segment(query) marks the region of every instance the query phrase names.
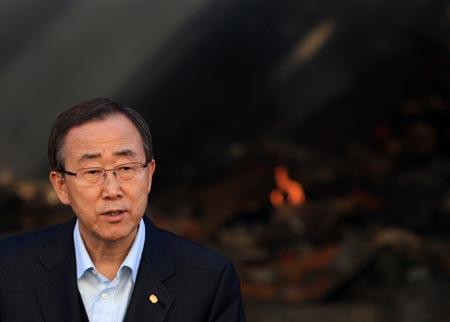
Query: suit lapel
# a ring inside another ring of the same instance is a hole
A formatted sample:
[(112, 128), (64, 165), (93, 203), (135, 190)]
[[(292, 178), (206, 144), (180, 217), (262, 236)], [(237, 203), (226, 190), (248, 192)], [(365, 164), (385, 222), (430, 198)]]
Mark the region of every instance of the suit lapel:
[(41, 308), (42, 313), (46, 322), (68, 321), (73, 322), (79, 322), (87, 319), (84, 311), (84, 307), (81, 302), (76, 281), (76, 268), (75, 257), (73, 249), (73, 240), (72, 236), (75, 220), (71, 220), (70, 222), (58, 227), (54, 233), (50, 234), (48, 244), (44, 246), (44, 250), (39, 260), (48, 271), (48, 276), (35, 286), (35, 293)]
[(170, 255), (169, 246), (164, 236), (159, 229), (155, 227), (151, 221), (144, 217), (146, 228), (146, 239), (138, 274), (132, 297), (126, 315), (125, 322), (141, 321), (143, 320), (151, 322), (163, 322), (173, 302), (173, 297), (167, 289), (163, 282), (175, 273), (175, 265)]
[(147, 264), (140, 264), (140, 275), (137, 279), (131, 300), (126, 315), (125, 322), (141, 321), (143, 320), (151, 322), (161, 322), (163, 321), (173, 302), (173, 297), (166, 288), (156, 277), (150, 268)]

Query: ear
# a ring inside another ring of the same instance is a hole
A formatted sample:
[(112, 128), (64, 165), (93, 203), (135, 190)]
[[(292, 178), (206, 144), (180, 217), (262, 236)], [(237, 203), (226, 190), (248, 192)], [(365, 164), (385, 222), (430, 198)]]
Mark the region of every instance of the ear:
[(65, 180), (63, 176), (60, 172), (52, 171), (51, 171), (49, 175), (49, 178), (52, 185), (61, 203), (65, 205), (69, 205), (70, 204), (70, 200), (68, 196), (67, 190), (67, 186)]
[(150, 193), (152, 182), (152, 178), (156, 168), (156, 163), (154, 159), (153, 159), (149, 162), (148, 169), (149, 169), (148, 174), (148, 182), (147, 193)]

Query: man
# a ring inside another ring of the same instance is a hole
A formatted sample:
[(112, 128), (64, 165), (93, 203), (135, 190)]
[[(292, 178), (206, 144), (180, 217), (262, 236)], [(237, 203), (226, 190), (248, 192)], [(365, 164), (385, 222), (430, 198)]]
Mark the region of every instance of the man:
[(135, 111), (104, 98), (98, 98), (77, 105), (59, 115), (54, 123), (49, 137), (48, 150), (50, 169), (50, 180), (61, 202), (71, 207), (76, 216), (69, 222), (40, 231), (0, 241), (0, 322), (76, 322), (80, 321), (175, 322), (224, 322), (245, 321), (241, 300), (239, 280), (231, 263), (207, 249), (158, 228), (144, 215), (155, 169), (150, 130), (144, 119)]

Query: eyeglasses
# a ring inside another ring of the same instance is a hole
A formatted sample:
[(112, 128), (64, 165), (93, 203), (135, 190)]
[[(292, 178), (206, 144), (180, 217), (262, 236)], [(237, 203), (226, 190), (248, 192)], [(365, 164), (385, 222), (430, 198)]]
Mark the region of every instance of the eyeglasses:
[(75, 173), (63, 169), (62, 173), (73, 176), (77, 178), (79, 184), (83, 186), (95, 186), (100, 184), (104, 182), (106, 178), (106, 171), (113, 171), (114, 174), (119, 181), (120, 182), (124, 182), (131, 181), (136, 178), (141, 174), (142, 170), (148, 166), (148, 163), (132, 162), (118, 165), (111, 169), (107, 169), (100, 167), (93, 167), (78, 169)]

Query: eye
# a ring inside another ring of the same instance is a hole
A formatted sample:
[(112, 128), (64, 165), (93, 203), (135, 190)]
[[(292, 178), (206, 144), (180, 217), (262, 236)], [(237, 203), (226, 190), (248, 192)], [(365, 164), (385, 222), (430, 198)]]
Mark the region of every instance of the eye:
[(132, 166), (128, 165), (124, 165), (119, 167), (118, 166), (117, 171), (122, 172), (130, 172), (134, 170), (134, 168)]
[(82, 174), (80, 175), (87, 176), (96, 176), (101, 175), (102, 171), (102, 169), (94, 168), (88, 168), (90, 169), (86, 169), (80, 173)]

